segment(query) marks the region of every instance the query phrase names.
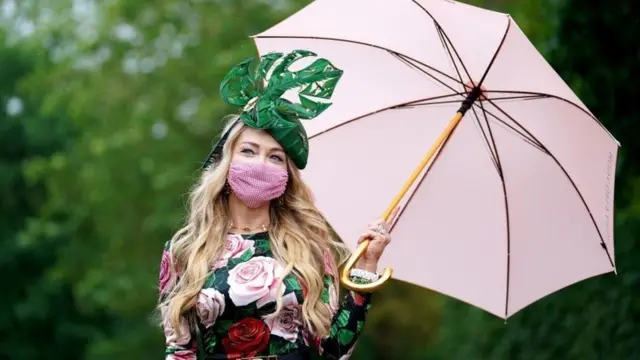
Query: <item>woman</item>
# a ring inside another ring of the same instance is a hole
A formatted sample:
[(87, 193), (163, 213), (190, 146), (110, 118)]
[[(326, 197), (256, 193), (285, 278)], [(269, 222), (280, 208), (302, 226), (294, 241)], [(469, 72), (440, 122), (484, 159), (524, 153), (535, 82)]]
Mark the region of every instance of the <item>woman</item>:
[[(249, 70), (251, 60), (234, 67), (220, 86), (224, 101), (245, 106), (240, 116), (234, 116), (207, 160), (201, 179), (191, 194), (190, 211), (186, 224), (165, 247), (160, 274), (160, 310), (165, 331), (167, 359), (268, 359), (299, 360), (308, 359), (312, 350), (329, 359), (348, 359), (361, 332), (370, 304), (370, 294), (348, 292), (339, 305), (337, 264), (343, 262), (348, 254), (343, 244), (334, 235), (313, 202), (310, 191), (301, 179), (299, 170), (305, 167), (308, 154), (306, 134), (298, 118), (310, 119), (324, 110), (296, 108), (291, 112), (291, 103), (280, 97), (288, 88), (279, 80), (295, 78), (298, 84), (313, 84), (324, 88), (316, 97), (329, 97), (342, 72), (322, 58), (296, 74), (288, 70), (289, 65), (300, 58), (316, 55), (305, 51), (295, 51), (287, 55), (269, 54), (261, 59), (253, 76)], [(377, 262), (390, 239), (388, 234), (389, 224), (381, 220), (370, 224), (359, 240), (371, 240), (367, 251), (351, 274), (353, 281), (376, 281)], [(248, 89), (245, 85), (263, 78), (268, 72), (270, 76), (265, 89)], [(260, 111), (266, 107), (277, 111)]]

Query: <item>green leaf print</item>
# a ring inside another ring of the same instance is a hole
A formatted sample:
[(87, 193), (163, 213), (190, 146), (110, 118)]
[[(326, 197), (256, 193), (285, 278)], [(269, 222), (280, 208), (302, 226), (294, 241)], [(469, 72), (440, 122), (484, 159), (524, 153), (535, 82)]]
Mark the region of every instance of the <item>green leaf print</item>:
[(215, 333), (211, 331), (207, 331), (205, 337), (205, 349), (209, 352), (213, 352), (215, 347), (217, 343), (217, 337)]
[(281, 349), (283, 344), (279, 341), (277, 341), (273, 340), (273, 337), (272, 337), (269, 344), (269, 354), (272, 355), (281, 354)]
[(233, 323), (233, 321), (231, 320), (220, 320), (218, 323), (219, 325), (216, 330), (218, 334), (222, 335), (226, 335), (228, 333), (228, 329)]
[(256, 252), (259, 253), (264, 253), (268, 252), (270, 248), (269, 245), (269, 241), (267, 240), (259, 239), (261, 240), (256, 240), (254, 246), (255, 244)]
[(245, 262), (249, 260), (250, 260), (253, 255), (253, 250), (254, 249), (250, 248), (246, 250), (245, 251), (240, 257), (241, 262)]
[(331, 326), (330, 331), (330, 337), (336, 337), (338, 331), (338, 327), (335, 323)]
[(246, 306), (240, 307), (237, 308), (237, 318), (240, 319), (244, 318), (251, 317), (256, 313), (256, 308), (254, 303), (253, 303)]
[(205, 282), (203, 287), (206, 288), (213, 288), (215, 283), (216, 277), (215, 273), (213, 272), (211, 273), (210, 273), (206, 281)]
[(297, 349), (297, 344), (294, 342), (290, 342), (278, 336), (272, 335), (269, 347), (269, 354), (274, 355), (278, 354), (279, 355), (286, 354), (291, 352)]
[(346, 345), (351, 343), (353, 340), (355, 336), (354, 332), (350, 330), (346, 329), (342, 329), (340, 330), (339, 330), (337, 338), (338, 338), (338, 342), (342, 345)]
[(219, 271), (214, 273), (213, 282), (212, 286), (210, 286), (210, 288), (219, 289), (226, 285), (227, 280), (228, 276), (228, 271), (225, 269), (223, 269)]
[(343, 327), (345, 327), (348, 323), (350, 315), (350, 313), (348, 310), (344, 309), (343, 308), (337, 317), (336, 322), (337, 325), (342, 328)]
[(357, 321), (357, 327), (356, 332), (359, 334), (362, 330), (364, 326), (365, 322), (363, 321)]
[(321, 301), (326, 304), (329, 304), (330, 302), (329, 290), (326, 288), (324, 288), (322, 292)]
[(291, 276), (287, 276), (284, 281), (285, 285), (285, 287), (289, 290), (293, 291), (300, 290), (302, 289), (300, 284), (298, 280), (295, 277)]

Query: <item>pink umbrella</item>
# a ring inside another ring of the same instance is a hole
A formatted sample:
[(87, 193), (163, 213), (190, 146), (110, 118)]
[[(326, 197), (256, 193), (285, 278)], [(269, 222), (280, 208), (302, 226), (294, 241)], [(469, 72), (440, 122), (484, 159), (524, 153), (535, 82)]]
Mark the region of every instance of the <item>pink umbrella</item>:
[[(316, 0), (289, 18), (253, 38), (261, 54), (306, 49), (328, 59), (345, 73), (332, 98), (333, 106), (316, 119), (304, 123), (310, 138), (310, 160), (303, 176), (315, 192), (319, 206), (338, 233), (354, 249), (363, 224), (399, 203), (403, 209), (392, 230), (394, 240), (381, 261), (396, 268), (393, 277), (452, 296), (505, 319), (546, 295), (581, 280), (615, 270), (613, 235), (613, 194), (618, 143), (554, 71), (508, 15), (446, 0)], [(358, 256), (367, 244), (355, 250)], [(345, 282), (346, 287), (355, 288), (355, 284)]]

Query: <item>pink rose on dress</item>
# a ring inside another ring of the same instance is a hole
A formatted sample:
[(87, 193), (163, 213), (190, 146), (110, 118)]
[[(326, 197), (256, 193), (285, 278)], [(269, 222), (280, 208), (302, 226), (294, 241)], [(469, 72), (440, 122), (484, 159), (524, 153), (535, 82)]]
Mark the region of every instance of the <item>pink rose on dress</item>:
[(171, 282), (172, 282), (173, 276), (171, 269), (171, 255), (169, 251), (165, 250), (163, 252), (160, 268), (159, 283), (159, 289), (160, 293), (164, 294), (168, 289)]
[(303, 328), (302, 333), (303, 341), (305, 346), (310, 346), (310, 342), (309, 340), (310, 336), (309, 331), (305, 328)]
[[(337, 275), (337, 271), (334, 260), (333, 256), (329, 250), (324, 250), (324, 268), (325, 274), (331, 276), (332, 280), (336, 282)], [(329, 307), (334, 314), (339, 308), (337, 288), (332, 284), (328, 287), (329, 299)]]
[(225, 300), (224, 295), (215, 289), (208, 288), (200, 291), (196, 305), (196, 312), (203, 325), (207, 328), (211, 327), (219, 316), (225, 311)]
[[(270, 302), (275, 301), (277, 295), (281, 295), (284, 291), (284, 287), (280, 287), (283, 268), (276, 260), (272, 258), (259, 256), (253, 258), (246, 262), (237, 265), (229, 271), (227, 282), (230, 286), (229, 293), (230, 298), (236, 306), (244, 306), (256, 301), (256, 306), (259, 308)], [(281, 293), (277, 294), (279, 287)]]
[(338, 276), (335, 261), (333, 257), (333, 256), (329, 250), (325, 250), (324, 253), (324, 270), (326, 274), (330, 275), (334, 278)]
[(243, 253), (249, 249), (252, 249), (253, 253), (255, 250), (254, 246), (256, 241), (244, 239), (241, 235), (233, 234), (228, 234), (226, 238), (225, 245), (223, 252), (220, 258), (215, 262), (214, 267), (218, 268), (226, 266), (229, 259), (234, 258), (240, 257)]
[(328, 289), (329, 297), (329, 307), (332, 313), (333, 314), (334, 314), (338, 311), (339, 307), (338, 295), (337, 290), (335, 286), (331, 285)]
[(271, 334), (281, 337), (290, 342), (295, 342), (298, 337), (298, 331), (302, 324), (302, 311), (298, 303), (295, 293), (291, 293), (283, 297), (283, 307), (276, 317), (267, 319), (265, 321), (270, 330)]
[(195, 360), (197, 359), (196, 354), (194, 350), (180, 350), (168, 355), (165, 360)]
[(178, 337), (172, 325), (168, 318), (165, 318), (163, 322), (164, 332), (167, 346), (184, 346), (188, 344), (191, 340), (190, 329), (187, 321), (184, 317), (180, 317), (180, 336)]
[(313, 335), (312, 340), (313, 338), (313, 344), (317, 350), (319, 355), (323, 355), (324, 351), (324, 349), (322, 346), (322, 339), (321, 337), (317, 335)]

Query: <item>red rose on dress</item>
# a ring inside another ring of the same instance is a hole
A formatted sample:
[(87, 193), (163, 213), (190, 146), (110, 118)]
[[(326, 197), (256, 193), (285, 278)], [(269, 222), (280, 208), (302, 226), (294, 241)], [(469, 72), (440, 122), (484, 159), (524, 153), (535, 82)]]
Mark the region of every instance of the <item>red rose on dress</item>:
[(363, 306), (365, 302), (365, 298), (359, 293), (355, 292), (352, 292), (352, 295), (354, 303), (358, 306)]
[(305, 283), (302, 278), (298, 277), (298, 281), (301, 286), (302, 294), (303, 298), (306, 298), (308, 291), (308, 290)]
[(171, 255), (168, 250), (164, 250), (162, 256), (160, 269), (159, 280), (159, 287), (160, 293), (164, 294), (167, 290), (173, 277), (170, 269), (171, 265)]
[(263, 321), (252, 318), (245, 318), (233, 324), (229, 327), (227, 337), (222, 339), (223, 346), (229, 357), (254, 357), (260, 352), (268, 348), (269, 341), (269, 329)]

